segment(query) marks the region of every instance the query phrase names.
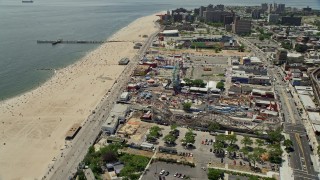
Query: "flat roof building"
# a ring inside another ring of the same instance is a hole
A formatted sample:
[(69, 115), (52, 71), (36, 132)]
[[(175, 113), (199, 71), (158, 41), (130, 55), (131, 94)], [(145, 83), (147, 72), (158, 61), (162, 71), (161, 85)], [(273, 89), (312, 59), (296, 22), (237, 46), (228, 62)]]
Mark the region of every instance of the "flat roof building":
[(68, 140), (72, 140), (80, 130), (81, 129), (81, 125), (78, 123), (74, 124), (73, 125), (68, 131), (66, 135), (66, 138), (64, 139)]
[(126, 113), (127, 115), (128, 106), (123, 104), (115, 104), (115, 105), (111, 111), (108, 117), (105, 122), (104, 122), (102, 126), (102, 130), (108, 133), (113, 134), (115, 133), (120, 122), (123, 122), (125, 119)]
[(160, 33), (162, 35), (168, 37), (174, 37), (179, 36), (179, 31), (177, 30), (164, 30), (164, 31)]
[(120, 101), (121, 101), (125, 102), (129, 100), (129, 94), (130, 96), (129, 92), (123, 92), (120, 96)]
[(127, 58), (123, 58), (117, 63), (120, 65), (127, 65), (129, 63), (129, 59)]

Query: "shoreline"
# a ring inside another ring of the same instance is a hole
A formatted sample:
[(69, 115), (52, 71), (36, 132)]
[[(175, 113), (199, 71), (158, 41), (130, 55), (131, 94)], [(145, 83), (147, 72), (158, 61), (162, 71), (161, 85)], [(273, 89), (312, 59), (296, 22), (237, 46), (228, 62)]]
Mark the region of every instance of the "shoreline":
[[(74, 63), (56, 71), (54, 75), (44, 83), (27, 92), (5, 100), (0, 102), (0, 116), (4, 118), (0, 127), (0, 146), (1, 144), (0, 153), (3, 157), (0, 161), (0, 179), (14, 179), (35, 178), (41, 175), (47, 169), (47, 165), (52, 163), (52, 159), (57, 156), (64, 147), (65, 142), (64, 137), (68, 129), (75, 123), (82, 123), (86, 121), (91, 112), (100, 102), (104, 97), (107, 92), (113, 85), (116, 79), (121, 75), (127, 66), (118, 66), (118, 60), (124, 57), (132, 58), (137, 54), (138, 50), (133, 49), (134, 42), (141, 42), (147, 39), (141, 36), (145, 34), (150, 35), (156, 30), (154, 23), (157, 18), (155, 14), (138, 18), (112, 35), (106, 40), (125, 40), (128, 42), (105, 43), (92, 50), (87, 52), (85, 56), (81, 58)], [(33, 172), (27, 171), (29, 169), (37, 169)]]
[[(20, 98), (34, 91), (43, 86), (44, 86), (50, 81), (61, 71), (66, 71), (66, 69), (71, 68), (78, 63), (79, 63), (82, 61), (89, 55), (93, 52), (100, 48), (100, 47), (105, 45), (109, 43), (106, 42), (96, 47), (85, 52), (85, 55), (77, 59), (72, 63), (64, 67), (59, 68), (51, 70), (53, 74), (52, 76), (51, 76), (43, 82), (41, 83), (39, 83), (28, 90), (25, 91), (12, 96), (7, 98), (1, 98), (0, 101), (0, 107), (1, 109), (1, 105), (9, 102), (13, 100), (14, 99)], [(135, 19), (125, 26), (120, 29), (116, 31), (110, 36), (105, 38), (104, 41), (109, 41), (114, 39), (111, 39), (117, 37), (117, 34), (121, 31), (128, 27), (129, 25), (138, 20), (142, 18), (154, 15), (161, 13), (164, 13), (164, 11), (160, 11), (160, 12), (155, 13), (140, 17), (136, 19)]]

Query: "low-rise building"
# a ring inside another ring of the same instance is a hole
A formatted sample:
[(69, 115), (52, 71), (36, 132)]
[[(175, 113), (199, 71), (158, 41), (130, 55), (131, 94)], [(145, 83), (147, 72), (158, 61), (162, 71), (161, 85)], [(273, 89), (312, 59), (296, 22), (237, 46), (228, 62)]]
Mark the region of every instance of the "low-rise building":
[(120, 65), (127, 65), (129, 63), (129, 59), (127, 58), (123, 58), (117, 63)]
[(138, 65), (136, 69), (134, 71), (134, 75), (137, 76), (143, 76), (147, 74), (150, 70), (150, 66), (146, 65)]
[(251, 76), (248, 81), (249, 84), (253, 84), (264, 85), (268, 85), (272, 84), (270, 82), (270, 77), (268, 76)]
[(304, 61), (304, 56), (300, 53), (288, 53), (287, 56), (287, 62), (288, 64), (295, 63), (303, 63)]
[(108, 133), (113, 134), (115, 133), (118, 127), (119, 123), (123, 123), (127, 114), (128, 110), (128, 106), (123, 104), (115, 104), (109, 115), (104, 123), (103, 122), (102, 129), (103, 131)]
[(163, 35), (161, 36), (170, 37), (178, 37), (179, 35), (179, 31), (177, 30), (165, 30), (159, 34)]

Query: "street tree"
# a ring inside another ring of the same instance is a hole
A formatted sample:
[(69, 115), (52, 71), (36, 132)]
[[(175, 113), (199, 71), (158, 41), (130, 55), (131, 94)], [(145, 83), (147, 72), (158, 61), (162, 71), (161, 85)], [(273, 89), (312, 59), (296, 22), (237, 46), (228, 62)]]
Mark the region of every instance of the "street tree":
[(269, 155), (269, 161), (272, 163), (281, 164), (282, 162), (282, 154), (283, 152), (281, 148), (280, 144), (274, 144), (276, 145), (272, 145), (270, 146)]
[(284, 140), (283, 145), (285, 146), (285, 150), (288, 152), (290, 152), (291, 151), (293, 146), (293, 142), (289, 139), (285, 139), (287, 140)]
[(241, 142), (246, 148), (249, 144), (249, 146), (253, 144), (253, 142), (249, 136), (244, 136), (244, 137), (241, 141)]
[(279, 129), (273, 130), (268, 132), (268, 136), (269, 138), (272, 143), (273, 144), (280, 143), (281, 141), (284, 137), (281, 133), (281, 128), (277, 128)]

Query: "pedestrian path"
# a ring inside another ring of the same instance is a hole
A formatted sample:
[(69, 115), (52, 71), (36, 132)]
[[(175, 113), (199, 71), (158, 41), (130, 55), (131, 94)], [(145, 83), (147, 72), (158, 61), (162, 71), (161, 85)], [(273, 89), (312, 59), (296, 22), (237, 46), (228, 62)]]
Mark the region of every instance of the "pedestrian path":
[[(281, 146), (282, 150), (283, 150), (282, 159), (283, 159), (282, 166), (280, 168), (280, 179), (282, 180), (293, 179), (293, 171), (291, 167), (290, 166), (289, 154), (285, 151), (285, 147)], [(285, 138), (288, 139), (289, 139), (289, 135), (288, 134), (284, 134)]]

